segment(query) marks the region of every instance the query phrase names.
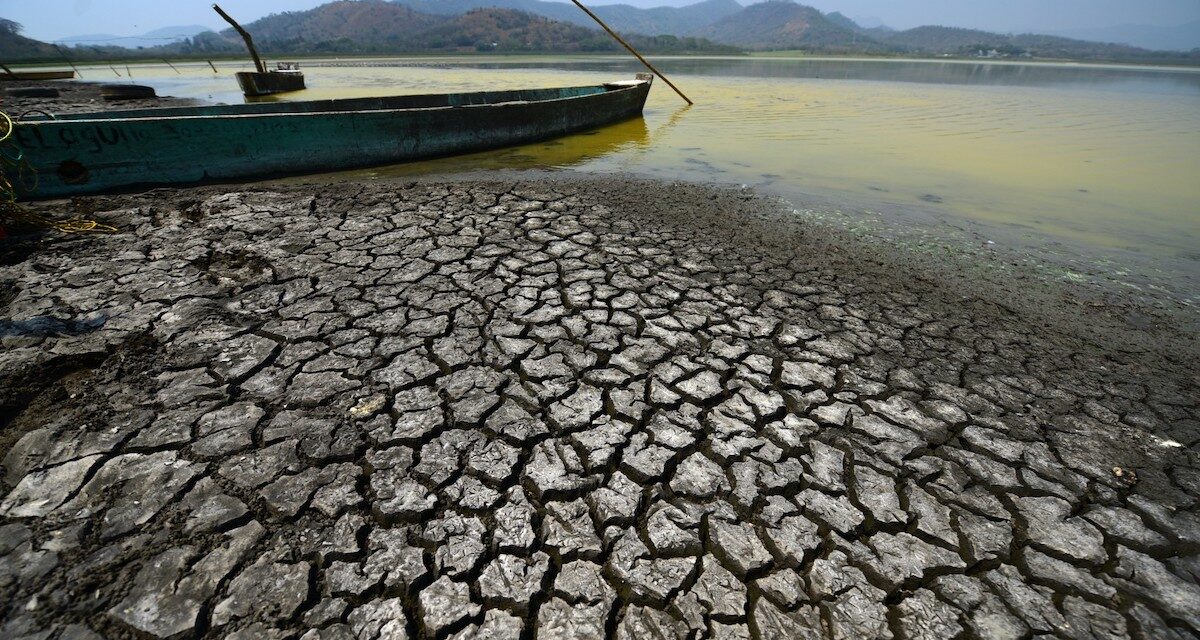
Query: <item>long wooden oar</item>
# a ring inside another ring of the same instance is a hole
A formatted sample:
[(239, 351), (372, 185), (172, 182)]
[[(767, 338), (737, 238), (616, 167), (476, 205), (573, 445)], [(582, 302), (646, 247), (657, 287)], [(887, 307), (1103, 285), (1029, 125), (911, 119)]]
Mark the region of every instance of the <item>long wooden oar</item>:
[(260, 73), (266, 73), (267, 70), (258, 53), (254, 45), (250, 34), (238, 23), (216, 4), (212, 4), (212, 8), (240, 34), (255, 64), (256, 71)]
[(628, 43), (623, 39), (602, 20), (578, 0), (572, 0), (578, 7), (586, 13), (601, 26), (604, 30), (621, 44), (632, 54), (636, 57), (651, 71), (660, 78), (667, 84), (684, 100), (690, 105), (694, 104), (679, 88), (668, 79)]

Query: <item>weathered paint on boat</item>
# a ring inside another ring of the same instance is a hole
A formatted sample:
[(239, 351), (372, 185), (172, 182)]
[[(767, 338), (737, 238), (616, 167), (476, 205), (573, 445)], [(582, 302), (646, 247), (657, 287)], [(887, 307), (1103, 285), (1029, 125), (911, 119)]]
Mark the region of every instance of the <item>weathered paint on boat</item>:
[(74, 71), (19, 71), (13, 72), (0, 73), (0, 81), (40, 81), (55, 80), (72, 79), (75, 75)]
[(254, 97), (302, 90), (306, 88), (303, 73), (298, 71), (269, 71), (265, 73), (251, 72), (237, 72), (235, 75), (244, 95)]
[(453, 94), (135, 110), (89, 114), (71, 114), (52, 119), (42, 116), (21, 120), (15, 128), (14, 139), (38, 175), (36, 191), (18, 190), (20, 199), (44, 199), (141, 187), (179, 185), (331, 171), (404, 162), (526, 143), (602, 126), (640, 115), (652, 82), (641, 75), (638, 81), (581, 87)]

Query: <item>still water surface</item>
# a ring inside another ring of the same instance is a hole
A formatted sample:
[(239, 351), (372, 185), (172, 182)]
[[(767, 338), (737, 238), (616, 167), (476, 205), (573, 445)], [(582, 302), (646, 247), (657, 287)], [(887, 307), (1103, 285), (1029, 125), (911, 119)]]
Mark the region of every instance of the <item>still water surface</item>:
[[(1119, 274), (1133, 268), (1151, 285), (1170, 287), (1189, 299), (1200, 289), (1200, 70), (1113, 66), (787, 58), (678, 58), (662, 60), (661, 66), (698, 103), (690, 109), (661, 82), (653, 90), (644, 118), (546, 143), (364, 172), (359, 175), (390, 176), (500, 168), (578, 169), (749, 185), (781, 194), (796, 203), (816, 202), (896, 226), (956, 230), (968, 237), (1027, 246), (1070, 247)], [(287, 100), (586, 84), (629, 77), (639, 68), (621, 58), (467, 57), (305, 62), (309, 90), (285, 96)], [(133, 66), (134, 81), (154, 85), (160, 93), (225, 102), (241, 101), (231, 72), (245, 68), (226, 61), (217, 76), (206, 66)], [(85, 79), (112, 79), (111, 72), (88, 69)]]

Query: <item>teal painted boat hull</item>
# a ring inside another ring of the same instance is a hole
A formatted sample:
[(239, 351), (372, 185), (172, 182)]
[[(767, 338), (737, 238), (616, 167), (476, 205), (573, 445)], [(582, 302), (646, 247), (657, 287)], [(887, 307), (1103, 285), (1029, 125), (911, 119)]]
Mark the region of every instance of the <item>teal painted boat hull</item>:
[(27, 201), (162, 186), (174, 186), (324, 172), (399, 163), (522, 144), (595, 128), (641, 115), (652, 82), (639, 76), (639, 81), (584, 87), (533, 90), (137, 110), (24, 119), (16, 125), (13, 138), (37, 174), (36, 190), (18, 186), (18, 197)]

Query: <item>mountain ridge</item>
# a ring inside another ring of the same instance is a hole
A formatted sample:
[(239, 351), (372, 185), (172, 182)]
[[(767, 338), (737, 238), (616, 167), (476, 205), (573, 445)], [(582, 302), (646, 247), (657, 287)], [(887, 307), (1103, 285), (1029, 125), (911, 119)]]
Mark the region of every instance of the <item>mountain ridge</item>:
[(211, 29), (198, 25), (185, 26), (179, 25), (158, 28), (139, 35), (126, 36), (104, 33), (82, 34), (70, 36), (55, 40), (56, 44), (72, 46), (89, 45), (115, 45), (131, 48), (157, 46), (171, 42), (183, 40)]
[[(949, 57), (1013, 57), (1195, 65), (1200, 62), (1200, 50), (1189, 53), (1156, 52), (1125, 45), (1082, 41), (1053, 35), (1027, 34), (1014, 35), (931, 25), (896, 32), (884, 26), (867, 28), (838, 12), (825, 13), (792, 0), (770, 0), (743, 7), (735, 0), (706, 0), (685, 6), (640, 9), (627, 5), (602, 5), (597, 8), (615, 28), (647, 53), (740, 53), (745, 50), (790, 50), (826, 54)], [(309, 10), (275, 13), (245, 25), (265, 52), (274, 55), (385, 54), (462, 51), (552, 52), (617, 52), (621, 50), (572, 4), (539, 0), (337, 0)], [(72, 49), (74, 57), (95, 59), (144, 56), (236, 54), (243, 47), (231, 29), (218, 33), (209, 31), (173, 44), (136, 50), (111, 46), (82, 46)], [(20, 36), (18, 30), (0, 31), (0, 55), (9, 60), (57, 58), (50, 45)], [(508, 8), (480, 8), (498, 4)]]
[(0, 60), (18, 60), (24, 58), (40, 56), (49, 57), (56, 56), (57, 52), (51, 44), (25, 37), (20, 35), (21, 25), (11, 20), (0, 18)]
[(853, 23), (843, 16), (833, 20), (815, 8), (784, 0), (769, 0), (748, 6), (740, 12), (699, 30), (694, 34), (719, 42), (756, 49), (777, 49), (800, 48), (818, 49), (828, 52), (841, 52), (862, 51), (885, 54), (887, 48), (845, 25)]
[[(591, 6), (592, 11), (617, 31), (654, 35), (689, 36), (696, 29), (744, 9), (737, 0), (705, 0), (682, 7), (660, 7), (643, 9), (624, 4)], [(550, 2), (543, 0), (391, 0), (424, 13), (446, 15), (460, 14), (473, 9), (494, 7), (522, 11), (595, 29), (594, 21), (570, 2)]]
[[(1025, 34), (1013, 35), (932, 25), (901, 31), (891, 29), (876, 19), (869, 28), (838, 12), (825, 13), (792, 0), (770, 0), (742, 6), (734, 0), (708, 0), (685, 6), (640, 9), (626, 5), (598, 5), (592, 9), (618, 32), (637, 31), (706, 38), (719, 43), (755, 50), (794, 49), (813, 53), (895, 55), (1068, 58), (1086, 60), (1158, 61), (1180, 57), (1187, 62), (1200, 61), (1200, 56), (1148, 50), (1122, 44), (1083, 41), (1050, 34)], [(449, 14), (467, 7), (497, 5), (510, 6), (591, 28), (590, 19), (569, 3), (540, 0), (392, 0), (408, 6), (431, 7), (431, 11)], [(675, 22), (647, 17), (655, 13), (675, 16)], [(680, 15), (689, 17), (686, 25), (677, 20)], [(964, 38), (963, 32), (969, 32), (974, 37)]]
[(886, 27), (864, 28), (843, 14), (832, 12), (828, 14), (791, 0), (769, 0), (746, 7), (740, 12), (693, 33), (717, 42), (758, 50), (793, 49), (812, 53), (905, 55), (1002, 58), (1010, 57), (1142, 62), (1159, 62), (1165, 60), (1180, 60), (1190, 64), (1200, 63), (1200, 52), (1185, 54), (1148, 50), (1121, 44), (1091, 42), (1043, 34), (1002, 34), (979, 30), (937, 26), (923, 26), (898, 32)]
[[(309, 10), (274, 14), (244, 25), (264, 54), (289, 55), (348, 53), (379, 54), (450, 51), (551, 52), (562, 53), (619, 51), (619, 45), (601, 31), (512, 9), (485, 8), (473, 9), (458, 15), (423, 13), (405, 4), (378, 0), (337, 0)], [(628, 38), (648, 51), (663, 53), (742, 53), (737, 49), (694, 38), (658, 37), (630, 34)], [(210, 52), (232, 52), (242, 49), (241, 41), (231, 28), (218, 33), (210, 32), (192, 39), (181, 47), (181, 53)]]
[(1172, 26), (1161, 26), (1134, 24), (1125, 24), (1099, 28), (1055, 29), (1050, 35), (1093, 41), (1118, 43), (1137, 47), (1178, 51), (1189, 51), (1200, 48), (1200, 19), (1183, 24)]

